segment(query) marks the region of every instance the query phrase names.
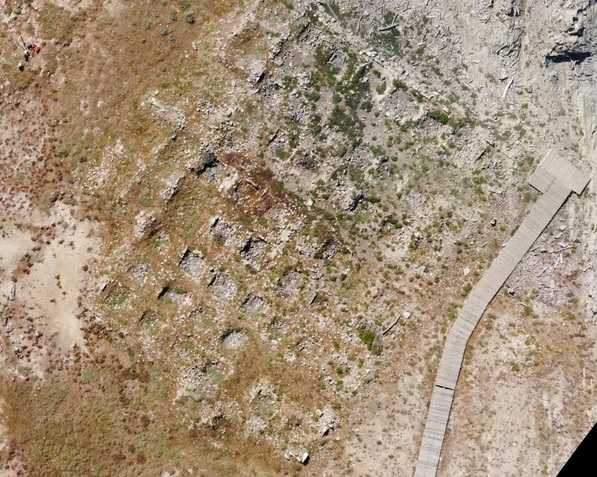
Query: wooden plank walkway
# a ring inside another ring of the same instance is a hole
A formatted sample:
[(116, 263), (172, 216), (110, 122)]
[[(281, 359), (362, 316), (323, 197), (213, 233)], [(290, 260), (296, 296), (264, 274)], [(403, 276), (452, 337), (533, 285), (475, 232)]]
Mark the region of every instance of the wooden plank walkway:
[(459, 314), (448, 333), (439, 365), (414, 476), (419, 477), (435, 477), (439, 463), (444, 436), (446, 431), (454, 395), (467, 343), (486, 308), (518, 264), (567, 199), (571, 192), (582, 193), (590, 179), (566, 160), (554, 155), (548, 155), (528, 182), (543, 193), (515, 233), (467, 297)]

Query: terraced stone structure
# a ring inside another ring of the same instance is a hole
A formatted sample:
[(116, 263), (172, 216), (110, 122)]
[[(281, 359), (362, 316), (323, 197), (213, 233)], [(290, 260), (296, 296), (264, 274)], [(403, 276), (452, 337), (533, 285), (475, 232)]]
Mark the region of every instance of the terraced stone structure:
[(463, 360), (466, 345), (485, 310), (517, 265), (565, 202), (572, 191), (580, 195), (588, 183), (590, 179), (568, 161), (554, 154), (549, 154), (529, 179), (529, 184), (543, 193), (518, 229), (470, 293), (447, 336), (432, 395), (414, 477), (434, 477), (437, 473), (443, 441), (449, 418), (455, 390)]

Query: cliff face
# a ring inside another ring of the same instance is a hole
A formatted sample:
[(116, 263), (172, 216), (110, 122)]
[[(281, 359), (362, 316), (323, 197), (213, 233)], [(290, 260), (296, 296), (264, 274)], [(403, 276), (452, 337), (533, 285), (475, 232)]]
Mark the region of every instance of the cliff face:
[[(553, 147), (568, 147), (574, 144), (588, 153), (594, 151), (594, 83), (597, 24), (595, 2), (591, 1), (550, 2), (546, 1), (514, 2), (455, 2), (456, 17), (463, 35), (462, 58), (477, 73), (473, 78), (473, 84), (483, 89), (483, 78), (497, 77), (500, 82), (493, 92), (492, 98), (497, 104), (500, 100), (520, 105), (528, 101), (531, 111), (546, 119), (547, 133), (543, 130), (546, 141)], [(583, 128), (576, 136), (568, 137), (559, 135), (564, 123), (572, 124), (576, 123)], [(504, 98), (504, 89), (511, 82), (512, 91)]]
[[(446, 62), (446, 68), (465, 64), (467, 85), (476, 91), (484, 100), (477, 110), (481, 114), (492, 114), (511, 105), (520, 105), (528, 101), (531, 112), (574, 122), (577, 118), (577, 105), (588, 104), (592, 101), (591, 86), (594, 74), (596, 37), (595, 1), (489, 1), (435, 2), (424, 2), (420, 7), (430, 19), (429, 35), (443, 46), (436, 50), (438, 59)], [(592, 143), (592, 123), (589, 106), (582, 108), (579, 118), (584, 129), (582, 142)], [(568, 118), (562, 118), (561, 109), (567, 110), (572, 107)]]

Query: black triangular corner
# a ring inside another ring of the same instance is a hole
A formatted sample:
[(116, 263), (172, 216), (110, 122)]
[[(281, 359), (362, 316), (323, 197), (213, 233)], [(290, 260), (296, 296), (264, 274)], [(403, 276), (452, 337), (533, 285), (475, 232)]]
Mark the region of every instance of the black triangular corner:
[(597, 476), (597, 422), (586, 436), (556, 477), (593, 477)]

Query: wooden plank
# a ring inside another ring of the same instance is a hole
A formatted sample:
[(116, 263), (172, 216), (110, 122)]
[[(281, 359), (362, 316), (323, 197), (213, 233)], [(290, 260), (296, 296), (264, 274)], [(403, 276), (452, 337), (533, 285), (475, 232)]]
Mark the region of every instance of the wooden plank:
[(443, 438), (447, 426), (453, 398), (453, 391), (445, 389), (435, 386), (433, 391), (429, 408), (428, 420), (423, 435), (417, 467), (415, 471), (415, 477), (434, 477), (439, 460)]
[(550, 184), (554, 181), (555, 177), (548, 172), (544, 168), (539, 167), (528, 180), (529, 184), (540, 192), (544, 193)]
[(506, 281), (517, 265), (549, 223), (573, 190), (580, 194), (588, 182), (588, 178), (567, 161), (561, 159), (545, 159), (546, 168), (539, 169), (531, 176), (530, 183), (543, 193), (528, 215), (467, 297), (459, 314), (448, 333), (440, 361), (430, 404), (415, 472), (415, 477), (435, 477), (440, 458), (442, 445), (450, 414), (455, 389), (462, 364), (467, 343), (488, 305)]
[(556, 180), (577, 194), (581, 194), (588, 183), (589, 179), (584, 173), (575, 167), (572, 163), (553, 152), (550, 152), (542, 162), (539, 167), (556, 178)]

